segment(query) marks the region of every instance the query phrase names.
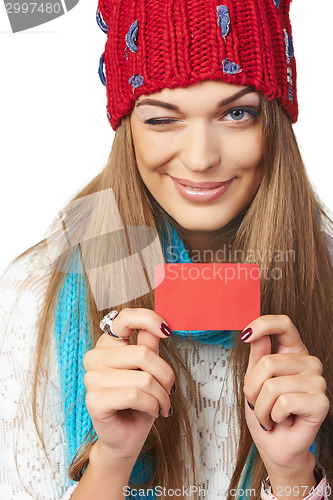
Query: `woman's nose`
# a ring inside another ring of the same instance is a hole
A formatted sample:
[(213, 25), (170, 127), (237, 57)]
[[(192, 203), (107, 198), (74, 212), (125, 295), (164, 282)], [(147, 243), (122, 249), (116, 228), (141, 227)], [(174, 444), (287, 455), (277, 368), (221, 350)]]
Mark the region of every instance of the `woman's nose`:
[(181, 147), (181, 161), (186, 167), (194, 171), (204, 171), (220, 163), (220, 155), (219, 142), (216, 131), (207, 124), (197, 123), (188, 128), (182, 138)]

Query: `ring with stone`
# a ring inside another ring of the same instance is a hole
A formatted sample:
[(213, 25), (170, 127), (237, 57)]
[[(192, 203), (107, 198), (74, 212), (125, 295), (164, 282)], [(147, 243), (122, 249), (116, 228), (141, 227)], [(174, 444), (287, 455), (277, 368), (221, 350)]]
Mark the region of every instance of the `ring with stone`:
[(118, 312), (114, 310), (115, 311), (111, 311), (103, 317), (103, 318), (100, 322), (100, 327), (102, 331), (117, 339), (123, 339), (123, 337), (117, 336), (114, 332), (112, 328), (112, 322), (118, 314)]

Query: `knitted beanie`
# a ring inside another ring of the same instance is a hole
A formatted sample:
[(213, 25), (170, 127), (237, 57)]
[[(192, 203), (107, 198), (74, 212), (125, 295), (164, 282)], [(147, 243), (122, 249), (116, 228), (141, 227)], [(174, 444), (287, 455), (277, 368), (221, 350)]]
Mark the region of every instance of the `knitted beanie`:
[(105, 49), (100, 59), (99, 73), (102, 83), (106, 85), (107, 101), (107, 118), (115, 131), (122, 117), (130, 113), (137, 97), (160, 91), (164, 88), (186, 87), (204, 80), (214, 80), (241, 85), (252, 86), (269, 100), (276, 98), (294, 124), (298, 118), (298, 108), (296, 86), (296, 66), (293, 54), (292, 32), (289, 15), (291, 0), (103, 0), (98, 0), (96, 18), (99, 26), (107, 35)]

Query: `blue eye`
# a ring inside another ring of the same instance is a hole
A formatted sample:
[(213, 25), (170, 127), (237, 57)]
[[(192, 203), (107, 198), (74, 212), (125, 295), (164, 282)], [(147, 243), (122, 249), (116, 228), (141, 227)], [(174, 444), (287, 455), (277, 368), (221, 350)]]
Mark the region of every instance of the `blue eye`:
[(232, 120), (229, 121), (244, 123), (246, 123), (254, 120), (258, 113), (257, 109), (251, 108), (237, 108), (230, 110), (222, 117), (224, 118), (228, 116), (232, 116)]
[(237, 121), (242, 119), (244, 117), (245, 111), (240, 109), (236, 110), (235, 110), (230, 113), (230, 115), (232, 115)]

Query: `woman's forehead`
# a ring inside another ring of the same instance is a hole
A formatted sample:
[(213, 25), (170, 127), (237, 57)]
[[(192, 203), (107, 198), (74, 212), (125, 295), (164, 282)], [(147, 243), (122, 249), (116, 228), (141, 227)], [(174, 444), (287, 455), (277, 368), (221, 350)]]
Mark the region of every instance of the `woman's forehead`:
[(244, 85), (237, 85), (218, 80), (204, 80), (206, 81), (201, 81), (196, 84), (190, 85), (184, 87), (164, 88), (159, 91), (145, 95), (140, 95), (136, 102), (139, 102), (144, 99), (149, 97), (152, 98), (159, 98), (168, 96), (172, 96), (176, 98), (181, 95), (210, 92), (212, 91), (232, 94), (244, 89), (251, 88), (250, 86)]
[(203, 105), (208, 109), (213, 109), (227, 105), (229, 101), (239, 99), (244, 96), (248, 96), (247, 101), (250, 99), (255, 104), (259, 104), (260, 98), (260, 94), (253, 87), (245, 85), (237, 85), (219, 81), (206, 80), (194, 85), (184, 87), (166, 88), (156, 92), (145, 95), (141, 95), (136, 101), (136, 107), (140, 107), (144, 105), (158, 105), (159, 102), (172, 104), (168, 109), (177, 111), (183, 108), (186, 109), (189, 105), (191, 109), (198, 104)]

